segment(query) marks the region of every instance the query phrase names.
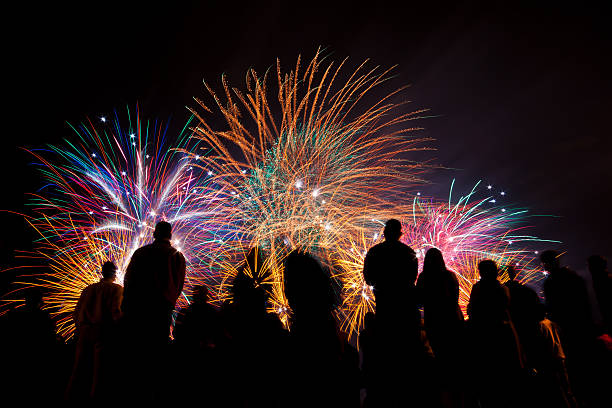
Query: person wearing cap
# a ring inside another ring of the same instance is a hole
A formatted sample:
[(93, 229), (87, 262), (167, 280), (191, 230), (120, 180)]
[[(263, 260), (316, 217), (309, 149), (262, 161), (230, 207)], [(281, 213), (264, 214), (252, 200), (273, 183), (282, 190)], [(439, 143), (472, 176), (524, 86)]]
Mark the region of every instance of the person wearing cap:
[(67, 392), (67, 398), (73, 400), (98, 399), (103, 398), (108, 395), (112, 380), (111, 370), (113, 365), (114, 349), (117, 341), (118, 329), (118, 323), (121, 317), (121, 305), (123, 290), (121, 286), (115, 283), (117, 269), (113, 262), (107, 261), (102, 265), (102, 277), (99, 282), (88, 285), (82, 292), (77, 304), (73, 315), (75, 323), (76, 349), (75, 361)]

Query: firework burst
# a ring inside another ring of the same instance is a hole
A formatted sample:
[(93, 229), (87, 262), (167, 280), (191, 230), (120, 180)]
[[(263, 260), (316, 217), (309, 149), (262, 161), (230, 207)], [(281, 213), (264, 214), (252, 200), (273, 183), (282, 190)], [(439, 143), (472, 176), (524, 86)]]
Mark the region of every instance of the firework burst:
[[(402, 89), (389, 92), (371, 102), (372, 94), (389, 78), (389, 70), (367, 69), (365, 62), (354, 71), (344, 75), (345, 60), (337, 66), (323, 63), (324, 59), (318, 52), (302, 71), (300, 57), (293, 71), (284, 73), (277, 61), (275, 92), (269, 92), (269, 72), (262, 76), (251, 70), (247, 73), (246, 92), (230, 87), (223, 76), (223, 96), (218, 95), (210, 86), (206, 85), (228, 127), (216, 131), (197, 111), (192, 111), (200, 122), (194, 128), (195, 135), (210, 152), (202, 158), (202, 164), (227, 200), (226, 212), (220, 218), (236, 231), (232, 235), (240, 246), (262, 247), (272, 258), (282, 259), (290, 250), (297, 249), (313, 252), (326, 263), (340, 240), (347, 235), (358, 235), (370, 221), (371, 215), (389, 210), (397, 196), (404, 195), (414, 184), (422, 181), (420, 176), (427, 166), (407, 160), (407, 153), (422, 149), (425, 139), (413, 138), (410, 133), (419, 128), (410, 125), (423, 111), (399, 111), (406, 104), (394, 102)], [(207, 113), (213, 110), (198, 99), (199, 104)], [(271, 281), (282, 282), (282, 275), (278, 275)], [(276, 103), (269, 99), (271, 94), (276, 96)], [(275, 268), (276, 273), (281, 274), (283, 268)]]
[[(32, 215), (25, 218), (39, 235), (35, 256), (48, 259), (50, 273), (31, 276), (19, 283), (23, 286), (41, 286), (48, 292), (46, 305), (58, 320), (58, 331), (65, 339), (72, 336), (74, 327), (71, 315), (82, 290), (88, 285), (100, 279), (100, 267), (105, 260), (112, 260), (118, 267), (118, 282), (122, 284), (124, 272), (134, 251), (151, 241), (153, 228), (158, 221), (167, 219), (173, 226), (173, 245), (183, 252), (188, 262), (188, 274), (185, 287), (188, 294), (192, 284), (206, 282), (211, 272), (202, 267), (208, 263), (208, 258), (222, 242), (223, 232), (210, 222), (214, 218), (216, 197), (209, 177), (195, 165), (196, 159), (168, 146), (165, 135), (168, 128), (163, 123), (143, 121), (138, 114), (133, 118), (127, 110), (128, 125), (122, 129), (116, 113), (114, 120), (101, 119), (101, 123), (97, 125), (90, 121), (73, 128), (77, 137), (61, 146), (49, 146), (48, 150), (31, 152), (41, 166), (41, 172), (47, 184), (31, 199)], [(185, 127), (178, 137), (176, 148), (185, 149), (193, 142)], [(187, 299), (184, 294), (179, 300), (179, 308), (186, 303)]]
[[(453, 181), (448, 201), (443, 202), (415, 197), (411, 206), (397, 209), (404, 233), (401, 240), (415, 250), (421, 268), (426, 251), (433, 247), (440, 249), (444, 257), (448, 269), (456, 273), (460, 287), (459, 303), (464, 314), (473, 284), (479, 280), (477, 265), (482, 259), (492, 259), (502, 268), (511, 265), (519, 271), (517, 279), (523, 283), (537, 287), (544, 276), (543, 271), (534, 262), (534, 251), (528, 247), (544, 242), (559, 242), (537, 238), (523, 232), (530, 227), (526, 225), (528, 210), (498, 206), (494, 198), (487, 196), (476, 199), (478, 182), (468, 194), (453, 202)], [(340, 266), (338, 276), (343, 285), (344, 300), (341, 314), (343, 327), (350, 333), (359, 331), (366, 313), (374, 310), (374, 300), (371, 287), (367, 286), (363, 279), (363, 260), (369, 248), (382, 240), (380, 224), (367, 234), (362, 234), (356, 239), (351, 236), (346, 244), (339, 247), (336, 264)], [(500, 277), (502, 281), (508, 280), (505, 271)]]

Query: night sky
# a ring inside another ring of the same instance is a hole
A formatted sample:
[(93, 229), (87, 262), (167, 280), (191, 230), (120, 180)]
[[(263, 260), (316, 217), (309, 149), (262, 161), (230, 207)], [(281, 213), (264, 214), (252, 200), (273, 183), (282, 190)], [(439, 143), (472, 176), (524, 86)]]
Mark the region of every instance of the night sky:
[[(175, 2), (152, 6), (145, 2), (131, 2), (130, 6), (108, 2), (67, 6), (56, 3), (44, 5), (22, 4), (4, 12), (10, 23), (4, 36), (3, 65), (10, 69), (3, 77), (5, 110), (1, 150), (4, 181), (2, 210), (24, 211), (25, 194), (42, 186), (28, 156), (19, 147), (35, 148), (73, 136), (65, 121), (77, 123), (88, 116), (93, 119), (138, 103), (144, 117), (166, 119), (172, 116), (170, 134), (181, 126), (189, 116), (185, 106), (195, 106), (192, 96), (205, 97), (203, 78), (220, 90), (220, 73), (226, 73), (232, 85), (244, 88), (244, 73), (253, 66), (259, 73), (274, 67), (277, 56), (285, 68), (292, 68), (299, 53), (308, 61), (320, 45), (336, 62), (348, 56), (352, 68), (367, 58), (383, 68), (398, 64), (391, 86), (411, 85), (403, 95), (412, 102), (406, 109), (428, 108), (432, 117), (418, 121), (425, 130), (419, 135), (433, 137), (436, 151), (416, 154), (414, 159), (429, 160), (449, 168), (428, 174), (431, 184), (421, 188), (424, 192), (446, 198), (451, 178), (457, 178), (457, 189), (464, 192), (479, 180), (492, 185), (495, 193), (506, 191), (505, 201), (529, 209), (533, 213), (559, 216), (533, 220), (535, 235), (564, 242), (555, 247), (568, 252), (564, 260), (576, 269), (584, 269), (586, 257), (596, 252), (610, 257), (612, 142), (608, 134), (612, 90), (610, 33), (604, 10), (564, 6), (564, 2), (512, 2), (507, 7), (458, 2), (450, 6), (440, 2), (402, 2), (400, 6), (377, 1), (363, 6), (356, 2), (342, 5), (280, 2), (275, 4), (250, 2), (245, 8), (231, 1), (197, 3)], [(6, 230), (1, 242), (4, 256), (13, 249), (29, 249), (32, 235), (17, 216), (1, 213)]]

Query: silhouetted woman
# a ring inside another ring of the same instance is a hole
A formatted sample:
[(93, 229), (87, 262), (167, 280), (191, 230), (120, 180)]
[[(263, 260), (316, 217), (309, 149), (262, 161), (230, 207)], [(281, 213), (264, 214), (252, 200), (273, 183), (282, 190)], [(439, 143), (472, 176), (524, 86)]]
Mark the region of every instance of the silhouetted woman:
[(417, 284), (418, 295), (424, 311), (424, 324), (429, 341), (441, 371), (441, 387), (448, 406), (459, 406), (461, 400), (459, 384), (453, 384), (460, 364), (457, 357), (461, 355), (462, 339), (463, 335), (462, 331), (464, 318), (458, 303), (459, 293), (459, 284), (455, 273), (447, 269), (441, 251), (436, 248), (430, 248), (425, 255), (423, 270), (418, 279)]

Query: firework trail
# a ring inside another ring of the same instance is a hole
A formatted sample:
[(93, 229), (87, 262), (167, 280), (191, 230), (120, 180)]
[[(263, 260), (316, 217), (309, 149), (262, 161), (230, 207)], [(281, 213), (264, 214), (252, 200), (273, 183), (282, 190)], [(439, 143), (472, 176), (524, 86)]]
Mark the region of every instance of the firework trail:
[[(61, 146), (50, 146), (46, 152), (32, 151), (40, 166), (41, 173), (47, 184), (31, 199), (32, 215), (25, 218), (39, 235), (34, 256), (48, 259), (50, 273), (30, 276), (18, 283), (24, 287), (40, 286), (48, 293), (46, 304), (58, 322), (58, 331), (65, 339), (72, 336), (74, 327), (71, 315), (82, 290), (88, 285), (100, 279), (100, 267), (105, 260), (112, 260), (118, 267), (118, 283), (122, 283), (124, 272), (134, 251), (152, 240), (152, 231), (157, 221), (168, 220), (173, 226), (173, 245), (184, 253), (188, 263), (185, 290), (187, 294), (193, 284), (206, 282), (212, 272), (204, 268), (210, 257), (222, 243), (224, 232), (211, 222), (215, 217), (216, 196), (209, 176), (196, 166), (197, 158), (188, 156), (175, 149), (197, 148), (185, 127), (181, 132), (174, 149), (169, 147), (166, 138), (167, 127), (163, 123), (142, 121), (138, 112), (134, 118), (127, 110), (128, 127), (122, 128), (116, 113), (114, 120), (101, 119), (97, 126), (89, 120), (74, 128), (77, 137)], [(188, 301), (183, 295), (179, 300), (179, 308)]]
[[(346, 75), (342, 69), (346, 62), (323, 64), (324, 59), (318, 52), (302, 71), (300, 57), (293, 71), (285, 73), (277, 61), (274, 92), (269, 91), (269, 72), (261, 76), (251, 69), (246, 76), (246, 92), (233, 88), (222, 78), (224, 92), (222, 97), (206, 84), (227, 126), (216, 131), (199, 112), (192, 111), (199, 121), (193, 132), (210, 152), (202, 158), (202, 165), (212, 176), (219, 189), (218, 194), (226, 196), (228, 204), (220, 218), (236, 230), (231, 234), (239, 244), (260, 247), (276, 259), (282, 259), (290, 250), (297, 249), (314, 253), (326, 264), (340, 239), (346, 235), (358, 235), (373, 215), (388, 211), (399, 196), (405, 196), (410, 187), (422, 181), (420, 177), (426, 168), (425, 164), (408, 161), (406, 156), (411, 152), (425, 149), (422, 145), (426, 139), (412, 137), (410, 133), (418, 128), (409, 124), (424, 111), (400, 112), (403, 102), (395, 103), (402, 88), (376, 98), (372, 95), (389, 77), (390, 70), (366, 69), (365, 62)], [(275, 268), (273, 282), (282, 282), (282, 268)], [(286, 307), (286, 302), (279, 298), (273, 308)], [(208, 113), (213, 110), (198, 99), (199, 106)], [(277, 96), (274, 104), (269, 95)]]
[[(426, 251), (434, 246), (442, 252), (448, 269), (456, 273), (460, 287), (459, 302), (464, 315), (473, 284), (479, 280), (477, 265), (482, 259), (493, 259), (502, 269), (511, 264), (519, 271), (517, 279), (523, 283), (537, 286), (544, 276), (543, 272), (533, 261), (536, 252), (522, 245), (532, 246), (540, 242), (559, 242), (541, 239), (524, 233), (528, 216), (527, 210), (498, 206), (494, 197), (488, 196), (476, 199), (478, 182), (468, 194), (453, 202), (452, 182), (448, 202), (440, 202), (415, 196), (410, 207), (397, 210), (405, 232), (400, 240), (415, 249), (421, 268)], [(362, 280), (363, 260), (368, 249), (382, 240), (382, 222), (367, 235), (362, 233), (356, 240), (350, 236), (346, 244), (339, 246), (338, 257), (335, 262), (339, 267), (338, 277), (342, 283), (344, 300), (341, 312), (342, 327), (349, 333), (356, 333), (362, 327), (365, 314), (375, 309), (372, 289)], [(505, 272), (499, 277), (503, 281), (508, 280)]]

